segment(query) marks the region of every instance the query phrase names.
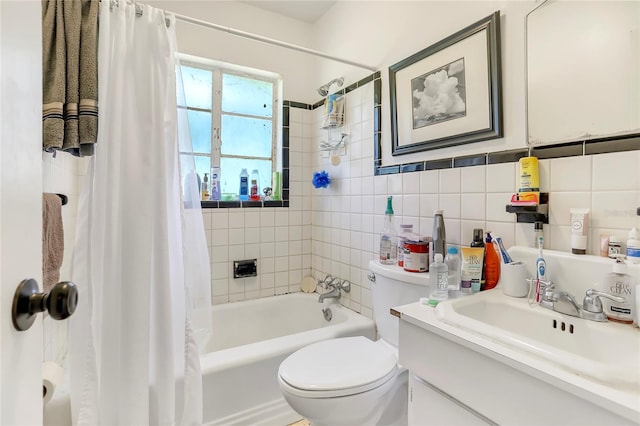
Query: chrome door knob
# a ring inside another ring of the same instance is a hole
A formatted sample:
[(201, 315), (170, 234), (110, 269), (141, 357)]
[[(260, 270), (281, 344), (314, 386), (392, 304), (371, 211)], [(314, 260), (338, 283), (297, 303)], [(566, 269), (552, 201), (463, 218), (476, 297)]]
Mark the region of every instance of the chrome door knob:
[(67, 281), (59, 282), (52, 287), (49, 293), (40, 293), (35, 279), (25, 279), (19, 284), (14, 295), (12, 310), (12, 319), (14, 327), (19, 331), (23, 331), (29, 329), (35, 320), (37, 314), (41, 312), (48, 311), (52, 319), (59, 320), (66, 319), (74, 313), (77, 305), (78, 297), (78, 291), (76, 286), (73, 282)]

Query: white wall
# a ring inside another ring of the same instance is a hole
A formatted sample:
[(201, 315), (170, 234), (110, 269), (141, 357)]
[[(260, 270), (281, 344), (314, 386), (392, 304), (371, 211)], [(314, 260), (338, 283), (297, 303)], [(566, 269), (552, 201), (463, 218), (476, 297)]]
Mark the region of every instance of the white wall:
[[(515, 223), (515, 215), (506, 213), (504, 208), (515, 188), (517, 164), (513, 163), (383, 176), (373, 176), (373, 89), (371, 83), (347, 94), (347, 154), (337, 168), (319, 155), (319, 142), (327, 137), (320, 127), (322, 108), (311, 111), (291, 108), (290, 124), (291, 208), (205, 210), (205, 222), (212, 262), (214, 304), (299, 290), (300, 277), (311, 274), (321, 278), (326, 272), (353, 281), (354, 289), (342, 302), (370, 316), (371, 312), (370, 287), (366, 278), (367, 260), (374, 258), (387, 195), (394, 195), (397, 222), (409, 222), (424, 235), (431, 235), (432, 210), (444, 208), (449, 242), (467, 245), (474, 227), (492, 230), (503, 237), (507, 245), (533, 245), (533, 226)], [(503, 106), (506, 138), (427, 153), (419, 159), (435, 159), (525, 146), (524, 17), (534, 2), (340, 2), (313, 27), (252, 8), (247, 20), (248, 7), (232, 2), (175, 2), (151, 2), (163, 8), (241, 29), (316, 48), (348, 59), (382, 66), (384, 152), (388, 151), (388, 66), (497, 10), (502, 10)], [(541, 190), (550, 192), (550, 224), (544, 228), (549, 248), (570, 250), (568, 207), (591, 207), (592, 211), (591, 253), (597, 253), (597, 238), (601, 232), (624, 238), (635, 221), (635, 207), (640, 206), (640, 150), (623, 153), (541, 160)], [(180, 27), (177, 32), (184, 52), (285, 73), (285, 99), (309, 103), (319, 101), (315, 88), (332, 78), (345, 75), (347, 85), (372, 73), (328, 61), (311, 60), (298, 53), (268, 55), (263, 44), (218, 39), (220, 32)], [(234, 280), (231, 273), (231, 261), (251, 257), (258, 257), (260, 276), (254, 279)], [(327, 190), (314, 189), (311, 184), (312, 172), (325, 168), (335, 180)], [(45, 165), (45, 177), (55, 181), (57, 173), (65, 173), (56, 164), (68, 161), (58, 158)], [(56, 191), (75, 193), (68, 175), (58, 177), (62, 186), (51, 186)], [(413, 161), (404, 156), (402, 162)]]
[[(370, 115), (373, 107), (372, 83), (346, 95), (347, 109), (345, 130), (351, 134), (347, 140), (347, 154), (338, 166), (333, 166), (319, 154), (319, 141), (326, 139), (326, 132), (320, 129), (322, 108), (304, 113), (312, 116), (314, 140), (313, 166), (304, 183), (313, 195), (312, 222), (312, 262), (314, 276), (321, 277), (327, 273), (350, 280), (353, 284), (351, 293), (342, 298), (341, 303), (367, 315), (372, 315), (371, 285), (367, 278), (369, 260), (377, 258), (380, 233), (382, 229), (387, 196), (392, 194), (396, 227), (401, 223), (412, 223), (414, 231), (427, 236), (432, 236), (433, 210), (444, 209), (447, 244), (467, 246), (471, 243), (473, 228), (481, 228), (503, 238), (506, 246), (534, 246), (534, 231), (532, 223), (517, 223), (515, 215), (504, 211), (518, 183), (518, 163), (509, 163), (375, 176), (373, 172), (373, 122)], [(640, 226), (640, 218), (635, 217), (636, 207), (640, 206), (640, 150), (615, 153), (539, 160), (541, 191), (549, 193), (549, 224), (544, 226), (545, 248), (567, 252), (571, 250), (571, 233), (569, 209), (574, 207), (591, 208), (588, 254), (598, 255), (600, 234), (614, 235), (625, 241), (632, 226)], [(333, 180), (328, 189), (313, 189), (310, 181), (310, 172), (327, 169)], [(553, 281), (553, 270), (548, 274)]]
[[(202, 57), (277, 73), (281, 75), (284, 81), (284, 99), (310, 103), (317, 101), (317, 92), (309, 86), (307, 77), (315, 72), (312, 58), (307, 54), (232, 35), (228, 33), (178, 21), (177, 26), (178, 47), (181, 52)], [(310, 25), (306, 23), (235, 1), (200, 1), (155, 0), (144, 2), (155, 7), (219, 25), (301, 46), (310, 46), (312, 35)]]
[[(336, 2), (336, 4), (314, 25), (314, 47), (319, 50), (378, 66), (382, 74), (382, 121), (383, 165), (396, 164), (512, 149), (526, 146), (525, 121), (525, 86), (524, 17), (536, 4), (532, 1), (357, 1)], [(503, 114), (504, 138), (398, 157), (391, 157), (388, 67), (491, 14), (498, 9), (501, 13)], [(347, 81), (356, 81), (360, 74), (352, 72), (339, 64), (323, 61), (319, 69), (319, 82), (348, 71)]]

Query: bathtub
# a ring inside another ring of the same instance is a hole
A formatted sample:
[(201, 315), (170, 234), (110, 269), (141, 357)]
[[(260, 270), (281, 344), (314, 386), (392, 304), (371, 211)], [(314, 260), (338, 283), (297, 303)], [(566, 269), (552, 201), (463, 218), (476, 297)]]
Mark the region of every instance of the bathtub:
[[(301, 418), (292, 410), (281, 395), (277, 380), (278, 366), (287, 356), (296, 350), (311, 343), (329, 338), (362, 335), (375, 340), (375, 322), (338, 304), (318, 304), (318, 294), (293, 293), (284, 295), (214, 306), (210, 309), (198, 311), (193, 316), (193, 325), (199, 345), (203, 385), (203, 425), (270, 425), (283, 426)], [(44, 408), (44, 426), (71, 425), (69, 397), (64, 385)], [(332, 310), (332, 320), (326, 322), (321, 309), (328, 306)], [(333, 359), (326, 362), (338, 362), (340, 353)], [(210, 324), (213, 328), (213, 334), (208, 330)]]
[[(207, 312), (197, 312), (194, 316), (194, 328), (202, 330), (202, 325), (210, 320), (214, 331), (211, 335), (200, 335), (201, 365), (203, 379), (204, 425), (253, 425), (260, 424), (285, 425), (301, 418), (288, 405), (280, 393), (277, 378), (278, 365), (291, 353), (313, 342), (332, 338), (361, 335), (375, 340), (375, 322), (338, 304), (331, 304), (332, 320), (327, 322), (323, 317), (322, 308), (328, 305), (318, 304), (318, 294), (294, 293), (260, 299), (217, 305)], [(340, 354), (336, 354), (336, 358), (326, 362), (337, 362)]]

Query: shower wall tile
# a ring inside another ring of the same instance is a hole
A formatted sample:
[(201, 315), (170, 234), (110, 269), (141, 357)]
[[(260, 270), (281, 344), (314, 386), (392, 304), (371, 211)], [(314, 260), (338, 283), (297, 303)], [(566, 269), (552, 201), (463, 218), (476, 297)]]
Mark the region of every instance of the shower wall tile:
[(439, 179), (439, 192), (443, 194), (451, 194), (460, 193), (461, 187), (461, 168), (455, 168), (453, 169), (443, 169), (439, 171), (440, 176)]
[[(412, 223), (415, 231), (431, 237), (434, 209), (444, 209), (448, 243), (468, 246), (474, 228), (481, 228), (501, 237), (507, 247), (518, 245), (533, 246), (533, 224), (517, 223), (515, 215), (504, 210), (517, 185), (519, 168), (517, 162), (493, 164), (374, 176), (374, 84), (366, 84), (346, 94), (346, 121), (344, 128), (332, 130), (334, 137), (342, 132), (348, 133), (346, 153), (335, 167), (319, 150), (320, 141), (327, 140), (328, 132), (321, 129), (323, 107), (312, 110), (290, 107), (290, 204), (288, 208), (236, 209), (207, 209), (203, 211), (203, 220), (212, 269), (212, 303), (217, 304), (300, 291), (301, 278), (311, 275), (318, 279), (330, 274), (352, 281), (352, 291), (341, 299), (341, 303), (367, 316), (372, 317), (371, 283), (367, 280), (368, 262), (376, 258), (388, 195), (392, 195), (397, 224)], [(545, 241), (550, 249), (570, 251), (569, 209), (574, 206), (591, 208), (590, 252), (596, 253), (599, 234), (615, 235), (625, 239), (628, 231), (636, 222), (635, 210), (640, 204), (640, 150), (614, 153), (539, 160), (540, 188), (549, 193), (549, 223), (544, 226)], [(72, 248), (80, 183), (85, 175), (87, 161), (60, 153), (55, 159), (43, 154), (43, 182), (45, 190), (69, 194), (72, 207), (64, 210), (63, 220), (70, 239), (67, 246)], [(256, 258), (258, 262), (258, 277), (233, 279), (233, 260)], [(311, 175), (318, 170), (328, 171), (333, 181), (328, 188), (316, 189), (311, 184)], [(65, 252), (64, 275), (71, 255)]]
[(486, 193), (486, 166), (475, 166), (473, 167), (466, 167), (461, 169), (461, 191), (464, 193)]
[(640, 151), (635, 152), (624, 152), (604, 154), (598, 155), (593, 157), (593, 162), (592, 187), (593, 191), (608, 191), (606, 190), (619, 191), (630, 190), (637, 191), (640, 187)]
[(592, 156), (582, 156), (580, 157), (571, 157), (552, 159), (550, 162), (550, 181), (549, 190), (554, 192), (575, 191), (591, 191), (591, 176), (592, 170), (591, 168)]

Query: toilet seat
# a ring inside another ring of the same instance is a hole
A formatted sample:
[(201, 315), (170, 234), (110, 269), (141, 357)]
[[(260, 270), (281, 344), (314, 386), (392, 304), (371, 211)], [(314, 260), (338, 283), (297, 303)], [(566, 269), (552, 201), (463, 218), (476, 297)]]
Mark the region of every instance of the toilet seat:
[(281, 363), (278, 374), (281, 384), (285, 386), (286, 390), (293, 395), (310, 398), (326, 398), (351, 395), (363, 392), (379, 387), (397, 375), (397, 357), (389, 347), (372, 341), (362, 336), (356, 337), (338, 338), (314, 343), (295, 352)]

